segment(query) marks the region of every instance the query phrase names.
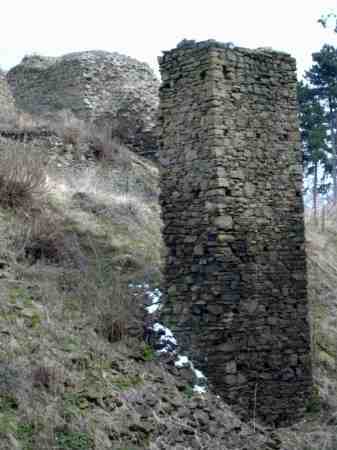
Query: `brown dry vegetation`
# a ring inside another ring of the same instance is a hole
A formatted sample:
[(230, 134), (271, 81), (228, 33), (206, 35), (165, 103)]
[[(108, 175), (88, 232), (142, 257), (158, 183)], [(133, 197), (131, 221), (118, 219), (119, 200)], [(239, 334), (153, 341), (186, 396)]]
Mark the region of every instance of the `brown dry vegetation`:
[(37, 153), (33, 148), (26, 146), (13, 145), (12, 147), (4, 149), (0, 154), (0, 203), (5, 208), (21, 208), (32, 209), (35, 203), (39, 205), (46, 191), (47, 183), (46, 173), (44, 161), (41, 153)]
[(10, 115), (5, 111), (0, 117), (0, 132), (16, 132), (27, 136), (44, 131), (54, 134), (62, 139), (64, 145), (72, 146), (75, 155), (80, 159), (88, 155), (83, 155), (83, 148), (88, 154), (88, 150), (96, 160), (107, 161), (111, 161), (115, 164), (124, 165), (130, 165), (130, 153), (127, 148), (118, 137), (114, 135), (112, 127), (104, 125), (100, 126), (92, 122), (89, 123), (77, 117), (69, 110), (63, 110), (56, 113), (42, 115), (34, 115), (24, 112), (12, 111)]
[[(128, 150), (108, 139), (107, 134), (98, 142), (99, 133), (89, 138), (97, 147), (96, 162), (75, 168), (80, 143), (83, 137), (82, 128), (71, 128), (68, 122), (57, 131), (62, 137), (62, 158), (70, 153), (77, 156), (72, 167), (48, 160), (48, 153), (34, 144), (0, 142), (0, 334), (0, 388), (0, 448), (30, 450), (58, 448), (71, 449), (108, 448), (106, 442), (100, 443), (103, 438), (93, 430), (96, 415), (86, 415), (91, 401), (77, 390), (93, 387), (94, 378), (102, 387), (95, 386), (98, 393), (109, 387), (114, 357), (126, 364), (122, 376), (117, 370), (112, 380), (120, 378), (117, 383), (128, 389), (142, 381), (138, 370), (128, 367), (128, 357), (122, 353), (142, 356), (144, 350), (143, 333), (144, 306), (141, 291), (136, 297), (129, 287), (130, 282), (137, 283), (144, 281), (157, 283), (161, 265), (160, 223), (158, 206), (144, 192), (157, 189), (152, 165), (135, 157), (130, 159)], [(148, 173), (145, 190), (134, 187), (134, 175), (139, 182), (142, 172)], [(15, 125), (29, 134), (37, 124), (28, 121)], [(142, 432), (134, 431), (134, 444), (143, 441)]]

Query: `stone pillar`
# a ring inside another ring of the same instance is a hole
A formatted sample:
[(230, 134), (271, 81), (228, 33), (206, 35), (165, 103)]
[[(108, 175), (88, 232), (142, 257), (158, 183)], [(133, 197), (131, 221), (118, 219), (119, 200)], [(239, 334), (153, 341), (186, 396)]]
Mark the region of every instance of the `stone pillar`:
[(289, 55), (266, 49), (251, 50), (211, 41), (202, 42), (186, 41), (160, 58), (162, 80), (160, 95), (160, 159), (162, 164), (161, 187), (161, 202), (164, 225), (164, 237), (168, 252), (166, 263), (166, 305), (163, 317), (176, 334), (179, 341), (192, 358), (207, 374), (210, 381), (227, 402), (247, 418), (259, 417), (263, 422), (281, 425), (295, 421), (302, 416), (312, 383), (306, 280), (306, 264), (302, 192), (302, 167), (297, 115), (295, 61)]

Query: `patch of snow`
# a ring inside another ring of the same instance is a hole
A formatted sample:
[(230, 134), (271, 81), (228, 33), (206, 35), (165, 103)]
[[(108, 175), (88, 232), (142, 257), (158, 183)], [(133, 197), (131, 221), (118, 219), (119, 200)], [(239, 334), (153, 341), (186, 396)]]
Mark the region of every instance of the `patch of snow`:
[(149, 314), (153, 314), (155, 312), (159, 310), (161, 305), (158, 303), (154, 303), (156, 304), (153, 304), (147, 307), (146, 308)]
[(162, 293), (158, 288), (153, 289), (155, 290), (147, 290), (146, 293), (152, 303), (151, 305), (147, 307), (147, 311), (151, 314), (160, 309), (161, 305), (161, 301)]
[(175, 363), (175, 366), (179, 368), (181, 368), (185, 366), (190, 366), (191, 364), (191, 363), (188, 358), (188, 357), (180, 355), (178, 355), (178, 359)]
[(132, 288), (136, 288), (140, 289), (144, 287), (145, 287), (149, 286), (145, 284), (146, 285), (141, 284), (137, 284), (129, 283), (129, 287)]
[[(176, 356), (175, 367), (179, 368), (188, 367), (194, 374), (197, 381), (193, 388), (194, 393), (202, 394), (207, 392), (207, 378), (200, 370), (196, 369), (188, 357), (184, 355), (177, 355), (176, 353), (177, 341), (171, 330), (160, 323), (156, 322), (152, 326), (153, 331), (159, 334), (159, 342), (164, 346), (156, 352), (158, 353), (170, 353)], [(133, 289), (143, 289), (151, 302), (151, 304), (145, 308), (149, 314), (152, 314), (160, 309), (162, 293), (158, 288), (151, 289), (148, 283), (138, 284), (129, 283), (129, 287)]]
[(160, 337), (160, 341), (163, 342), (169, 342), (175, 345), (176, 347), (177, 343), (176, 339), (174, 336), (171, 330), (159, 323), (155, 323), (153, 326), (153, 330), (156, 332), (161, 331), (162, 333), (162, 335)]
[[(161, 308), (161, 302), (162, 292), (157, 288), (151, 289), (148, 283), (142, 283), (144, 284), (139, 283), (137, 284), (129, 283), (129, 287), (132, 289), (141, 289), (145, 291), (145, 294), (148, 298), (151, 303), (149, 306), (146, 306), (146, 309), (149, 314), (152, 314), (157, 311)], [(137, 296), (137, 292), (133, 294)]]
[[(202, 394), (207, 391), (206, 382), (207, 384), (207, 379), (203, 373), (199, 370), (195, 368), (192, 362), (187, 356), (178, 354), (174, 365), (178, 368), (188, 367), (194, 374), (197, 380), (196, 384), (193, 387), (193, 391), (197, 393)], [(170, 344), (177, 345), (177, 342), (171, 330), (159, 323), (155, 323), (153, 326), (153, 330), (156, 332), (161, 332), (160, 342), (169, 344), (159, 350), (158, 349), (158, 353), (164, 353), (169, 352), (176, 353), (170, 348)]]
[(203, 386), (195, 385), (193, 388), (193, 392), (195, 392), (201, 394), (206, 393), (207, 390), (205, 386)]
[(205, 375), (199, 370), (194, 368), (193, 369), (195, 374), (197, 378), (202, 379), (206, 379)]

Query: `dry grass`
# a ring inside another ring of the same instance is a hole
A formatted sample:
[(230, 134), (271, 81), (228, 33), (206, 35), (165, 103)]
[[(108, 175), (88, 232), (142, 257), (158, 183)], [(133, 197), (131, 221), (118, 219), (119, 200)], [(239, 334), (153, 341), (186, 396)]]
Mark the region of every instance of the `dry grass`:
[[(65, 178), (46, 177), (46, 167), (42, 164), (29, 164), (26, 151), (14, 150), (6, 160), (6, 172), (3, 178), (6, 182), (8, 194), (2, 206), (15, 213), (15, 229), (8, 234), (8, 244), (14, 256), (16, 271), (23, 278), (34, 276), (34, 270), (44, 273), (47, 266), (62, 268), (62, 283), (48, 289), (61, 304), (65, 295), (75, 299), (82, 317), (90, 318), (91, 326), (109, 342), (115, 342), (128, 337), (142, 338), (143, 330), (144, 308), (140, 296), (136, 299), (131, 293), (128, 285), (135, 275), (142, 278), (142, 272), (149, 271), (153, 262), (142, 260), (142, 254), (147, 258), (144, 239), (152, 239), (158, 224), (153, 222), (153, 212), (142, 198), (129, 194), (116, 194), (107, 180), (102, 181), (95, 171), (91, 173), (88, 179), (81, 177), (81, 187), (85, 192), (78, 192), (79, 186), (73, 185)], [(20, 185), (20, 190), (9, 189), (12, 185)], [(38, 177), (34, 178), (36, 168), (39, 168)], [(30, 174), (29, 169), (33, 169), (31, 176), (26, 176), (26, 170)], [(58, 303), (55, 299), (50, 304)]]
[(310, 210), (306, 210), (306, 243), (308, 267), (308, 290), (310, 305), (310, 316), (312, 335), (312, 350), (313, 370), (317, 399), (314, 405), (315, 412), (309, 423), (297, 432), (292, 430), (289, 435), (292, 448), (302, 450), (314, 450), (318, 449), (336, 450), (335, 428), (337, 407), (337, 379), (336, 375), (337, 361), (337, 335), (336, 331), (337, 317), (337, 221), (336, 208), (326, 205), (319, 211), (318, 220), (314, 218)]
[(92, 125), (90, 133), (90, 144), (93, 154), (97, 160), (106, 161), (112, 161), (119, 164), (117, 165), (128, 167), (130, 164), (129, 151), (119, 138), (114, 137), (111, 127), (102, 128)]
[(64, 110), (54, 115), (51, 121), (46, 127), (54, 131), (57, 135), (61, 137), (66, 144), (70, 144), (76, 148), (78, 157), (81, 157), (81, 145), (86, 144), (89, 146), (89, 151), (94, 158), (100, 161), (112, 161), (121, 165), (128, 165), (130, 159), (128, 150), (118, 138), (114, 134), (111, 126), (106, 126), (100, 127), (92, 122), (88, 122), (78, 118), (70, 110)]
[(33, 148), (26, 146), (13, 146), (6, 149), (0, 153), (0, 205), (6, 208), (16, 208), (21, 207), (30, 209), (34, 204), (41, 201), (46, 195), (47, 181), (44, 159), (41, 154), (36, 152)]
[(113, 163), (117, 167), (123, 172), (129, 170), (132, 157), (132, 152), (130, 152), (119, 136), (114, 130), (112, 125), (98, 125), (91, 121), (86, 121), (77, 117), (71, 110), (61, 110), (61, 111), (40, 115), (36, 115), (25, 112), (13, 111), (5, 111), (0, 117), (0, 131), (13, 131), (28, 136), (33, 133), (37, 134), (42, 131), (51, 133), (59, 137), (65, 145), (70, 147), (72, 153), (75, 160), (92, 159), (98, 161)]
[(66, 221), (58, 212), (46, 205), (43, 210), (37, 210), (28, 215), (20, 217), (20, 222), (18, 221), (18, 230), (15, 237), (15, 246), (17, 258), (21, 261), (24, 259), (30, 264), (34, 264), (39, 261), (43, 261), (47, 264), (53, 264), (69, 268), (74, 267), (81, 267), (83, 260), (83, 255), (80, 250), (76, 232), (71, 229), (71, 224)]
[(72, 234), (67, 231), (66, 222), (62, 214), (50, 205), (48, 201), (48, 181), (45, 157), (32, 146), (22, 145), (17, 145), (5, 148), (0, 154), (0, 207), (15, 212), (16, 217), (15, 230), (13, 237), (12, 244), (17, 260), (26, 259), (31, 264), (41, 259), (58, 264), (68, 261), (68, 256), (74, 253), (75, 246), (71, 240)]
[[(132, 170), (128, 151), (125, 164), (113, 154), (111, 148), (104, 147), (99, 161), (87, 168), (68, 167), (59, 170), (55, 167), (40, 165), (41, 185), (22, 182), (35, 179), (24, 176), (26, 168), (22, 164), (30, 150), (20, 147), (17, 152), (25, 156), (5, 158), (9, 170), (3, 171), (3, 177), (9, 187), (14, 179), (18, 179), (24, 187), (0, 205), (0, 257), (9, 261), (11, 272), (6, 279), (1, 279), (0, 324), (9, 323), (13, 335), (8, 346), (0, 342), (0, 358), (5, 351), (9, 362), (17, 368), (17, 361), (23, 362), (24, 370), (19, 366), (20, 387), (14, 372), (10, 372), (16, 387), (15, 397), (20, 409), (6, 411), (6, 421), (1, 432), (2, 418), (0, 410), (0, 448), (20, 448), (26, 439), (27, 448), (42, 450), (55, 447), (57, 439), (75, 439), (93, 435), (87, 425), (85, 415), (91, 414), (92, 402), (79, 405), (83, 398), (80, 389), (85, 391), (88, 383), (100, 383), (99, 390), (106, 384), (106, 376), (112, 376), (110, 354), (120, 352), (142, 354), (144, 308), (141, 295), (135, 296), (129, 289), (130, 282), (139, 282), (159, 264), (160, 232), (159, 210), (153, 199), (149, 202), (136, 179), (147, 173), (150, 192), (155, 189), (157, 173), (141, 161)], [(10, 299), (14, 297), (20, 308), (12, 309)], [(98, 358), (103, 349), (106, 353), (102, 362)], [(1, 311), (1, 305), (8, 305), (8, 310)], [(77, 136), (69, 145), (76, 146)]]
[(140, 297), (135, 297), (129, 288), (129, 284), (128, 277), (124, 277), (121, 273), (116, 272), (109, 260), (96, 256), (100, 259), (95, 262), (92, 261), (88, 271), (72, 293), (79, 298), (81, 309), (86, 317), (90, 317), (90, 321), (97, 333), (112, 343), (130, 337), (142, 339), (143, 333), (143, 326), (145, 315), (144, 305)]

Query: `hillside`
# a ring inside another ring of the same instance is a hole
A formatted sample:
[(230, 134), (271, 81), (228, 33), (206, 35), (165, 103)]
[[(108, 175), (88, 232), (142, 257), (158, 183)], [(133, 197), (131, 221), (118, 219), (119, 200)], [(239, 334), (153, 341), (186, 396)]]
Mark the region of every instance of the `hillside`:
[(168, 352), (162, 351), (167, 343), (161, 327), (153, 325), (159, 320), (157, 311), (149, 315), (149, 304), (160, 301), (161, 271), (165, 249), (162, 244), (157, 164), (132, 151), (129, 140), (110, 129), (91, 124), (63, 110), (54, 115), (37, 116), (24, 113), (17, 115), (3, 74), (0, 94), (10, 109), (3, 111), (0, 126), (0, 449), (35, 450), (59, 449), (70, 450), (112, 449), (127, 450), (145, 449), (294, 450), (335, 450), (337, 446), (337, 379), (336, 375), (337, 309), (337, 236), (334, 217), (329, 218), (324, 233), (307, 224), (307, 245), (315, 385), (315, 395), (307, 402), (307, 412), (303, 421), (288, 428), (271, 430), (258, 425), (252, 410), (250, 422), (245, 423), (210, 389), (204, 391), (202, 375), (179, 356), (174, 344)]
[[(22, 179), (28, 166), (39, 182), (26, 198), (21, 191), (2, 189), (0, 213), (0, 283), (1, 287), (0, 342), (0, 419), (1, 449), (44, 450), (51, 448), (70, 449), (243, 449), (334, 449), (336, 432), (336, 328), (337, 310), (335, 302), (337, 283), (335, 263), (337, 256), (336, 235), (332, 226), (323, 234), (308, 227), (308, 256), (315, 349), (314, 353), (316, 396), (308, 401), (308, 413), (303, 422), (275, 434), (253, 423), (244, 425), (215, 394), (194, 392), (195, 373), (186, 366), (179, 369), (170, 354), (155, 353), (159, 341), (144, 342), (144, 325), (157, 319), (146, 315), (144, 305), (151, 304), (151, 293), (160, 288), (163, 251), (160, 232), (161, 225), (158, 201), (158, 169), (154, 164), (128, 151), (126, 147), (113, 141), (109, 158), (97, 159), (88, 142), (71, 144), (66, 137), (44, 129), (25, 130), (26, 142), (21, 143), (22, 133), (16, 129), (1, 134), (2, 180)], [(9, 197), (9, 192), (20, 192), (15, 196)]]
[(157, 353), (155, 349), (160, 348), (160, 336), (153, 341), (144, 342), (144, 324), (157, 319), (146, 314), (144, 305), (151, 303), (151, 293), (160, 286), (160, 271), (163, 251), (160, 233), (161, 224), (157, 199), (158, 170), (155, 165), (130, 152), (120, 143), (108, 159), (98, 160), (92, 155), (83, 156), (84, 147), (72, 144), (47, 130), (26, 130), (26, 142), (20, 144), (21, 132), (8, 130), (1, 135), (0, 150), (1, 163), (0, 250), (0, 436), (0, 448), (21, 450), (72, 449), (240, 449), (257, 450), (279, 448), (278, 438), (254, 424), (244, 424), (214, 393), (195, 393), (196, 374), (185, 365), (177, 367), (171, 354)]

